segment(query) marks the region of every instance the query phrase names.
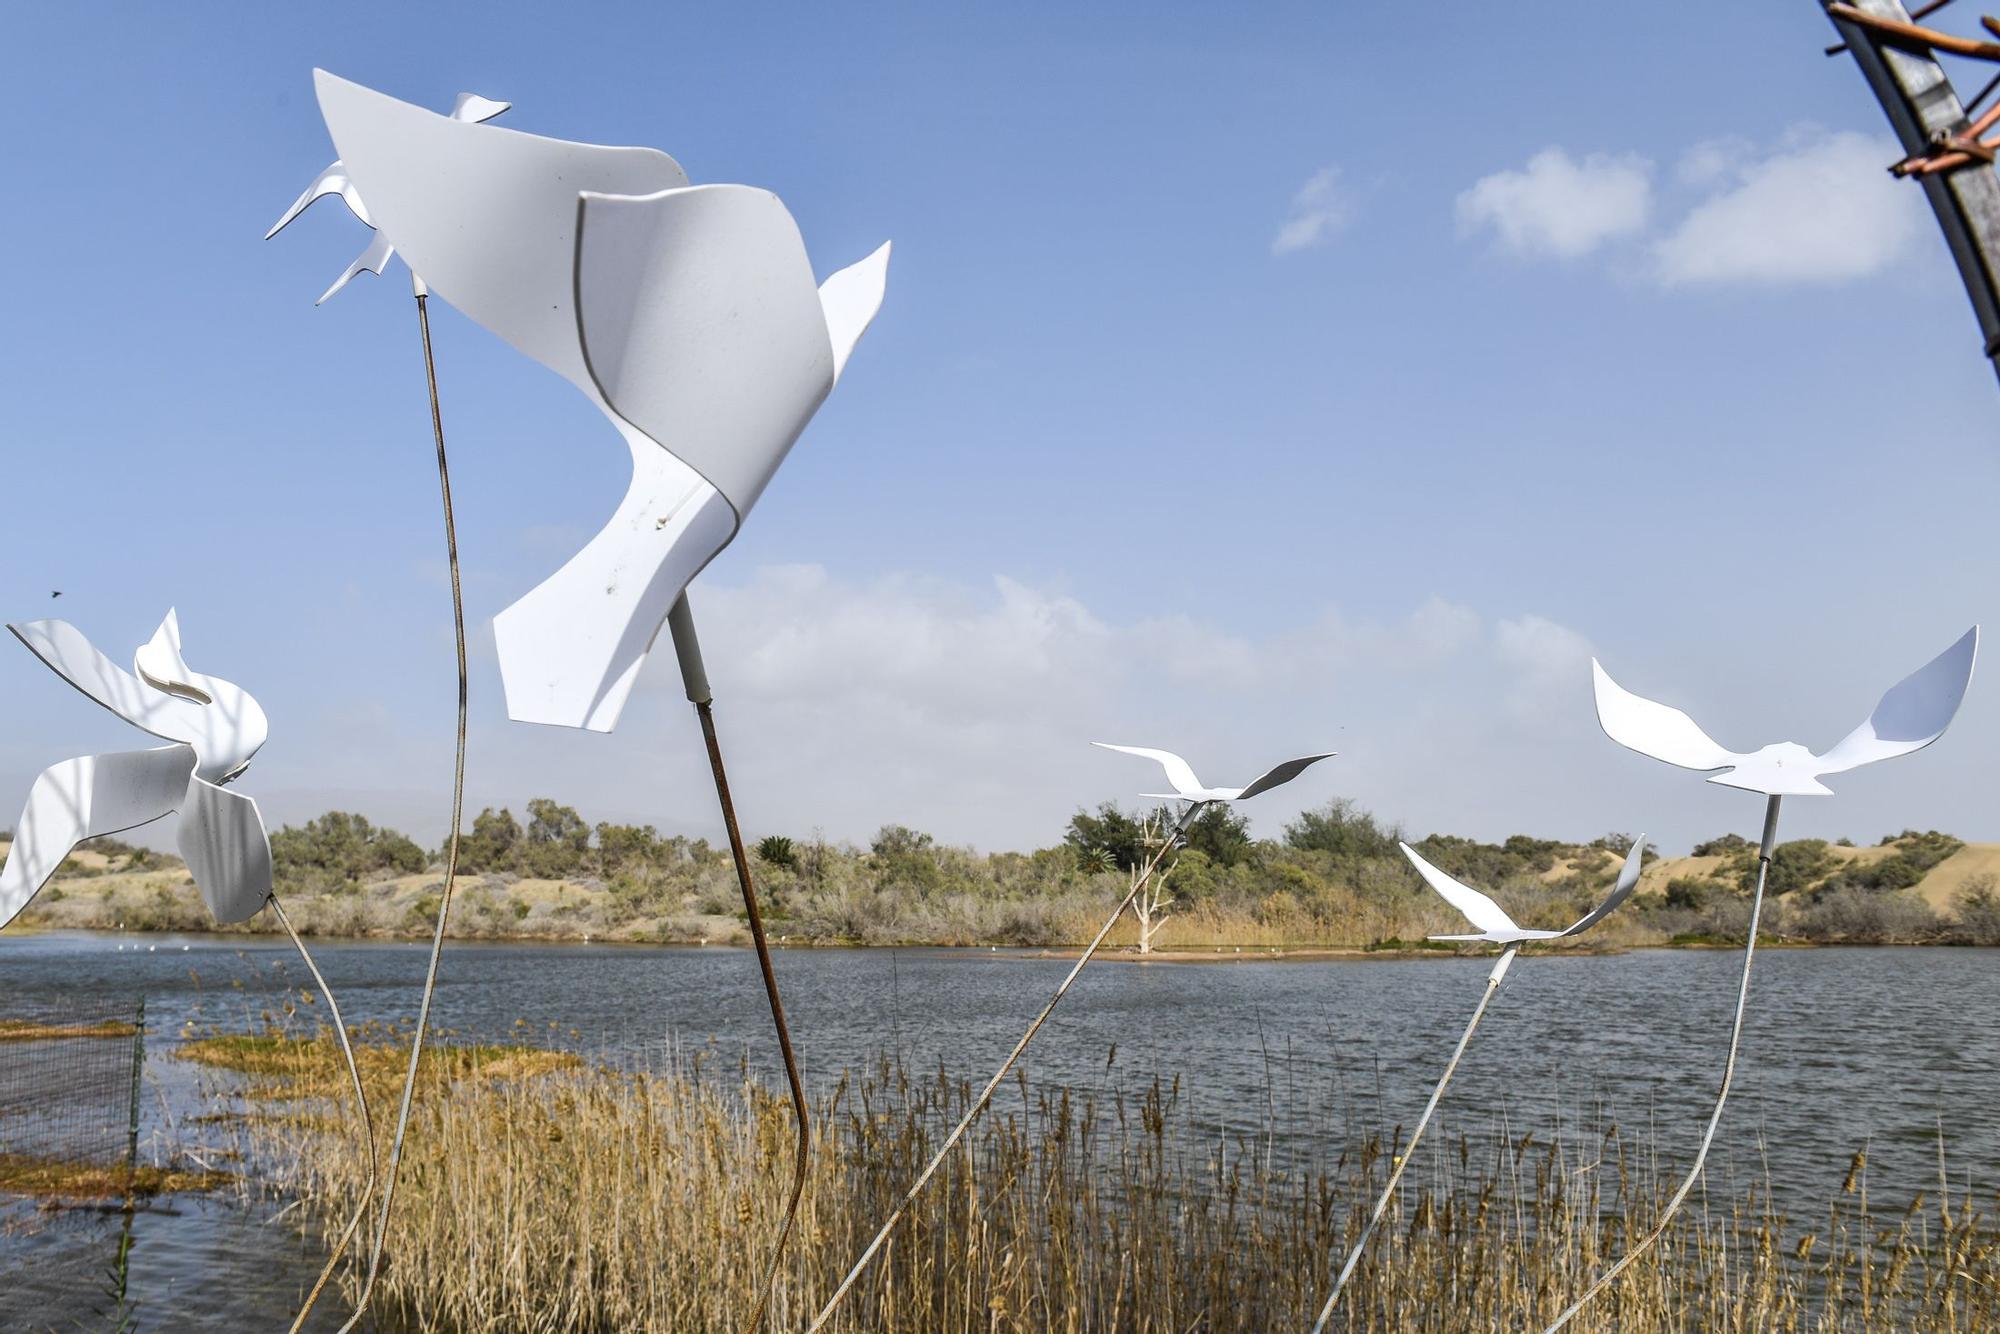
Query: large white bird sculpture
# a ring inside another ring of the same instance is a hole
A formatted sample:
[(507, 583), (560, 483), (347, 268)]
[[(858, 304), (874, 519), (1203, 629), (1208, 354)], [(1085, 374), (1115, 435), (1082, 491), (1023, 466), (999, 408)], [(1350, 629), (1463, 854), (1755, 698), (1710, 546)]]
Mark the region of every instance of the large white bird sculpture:
[[(349, 281), (364, 271), (380, 275), (394, 254), (394, 245), (377, 230), (362, 196), (349, 177), (342, 161), (337, 159), (311, 182), (266, 234), (266, 241), (275, 236), (317, 200), (330, 195), (339, 195), (353, 216), (376, 232), (369, 245), (314, 303), (322, 304), (345, 287)], [(509, 110), (511, 103), (491, 100), (471, 93), (459, 93), (449, 116), (454, 120), (469, 123), (484, 123)]]
[(1602, 920), (1632, 895), (1641, 875), (1644, 838), (1641, 834), (1628, 853), (1612, 893), (1595, 908), (1567, 928), (1557, 930), (1521, 928), (1492, 898), (1447, 874), (1419, 855), (1409, 844), (1399, 842), (1399, 847), (1427, 884), (1480, 930), (1472, 934), (1432, 935), (1434, 941), (1481, 941), (1504, 945), (1563, 938), (1580, 933)]
[(1334, 752), (1319, 753), (1287, 760), (1271, 768), (1241, 788), (1212, 787), (1202, 784), (1187, 761), (1175, 753), (1158, 749), (1093, 742), (1094, 746), (1153, 760), (1162, 766), (1170, 785), (1176, 790), (1172, 793), (1140, 793), (1143, 797), (1165, 800), (1179, 800), (1198, 803), (1239, 801), (1253, 797), (1290, 781), (1316, 762), (1335, 756)]
[(348, 181), (365, 200), (370, 220), (435, 294), (576, 386), (613, 423), (630, 450), (633, 472), (628, 492), (604, 529), (561, 569), (494, 619), (496, 642), (509, 715), (516, 720), (610, 731), (667, 615), (687, 585), (729, 541), (842, 371), (883, 298), (889, 246), (816, 285), (798, 227), (775, 194), (741, 185), (692, 186), (674, 159), (654, 149), (573, 144), (437, 114), (316, 70), (320, 106)]
[(1773, 796), (1832, 795), (1819, 778), (1918, 750), (1937, 740), (1951, 723), (1971, 681), (1977, 652), (1978, 626), (1972, 627), (1949, 648), (1884, 694), (1869, 718), (1821, 755), (1796, 742), (1778, 742), (1749, 753), (1733, 752), (1711, 739), (1685, 712), (1625, 691), (1594, 658), (1592, 664), (1597, 711), (1603, 730), (1617, 743), (1670, 764), (1701, 771), (1722, 770), (1707, 781)]
[(267, 718), (250, 694), (230, 682), (192, 671), (182, 657), (177, 616), (171, 609), (153, 637), (135, 653), (135, 672), (126, 672), (93, 646), (76, 627), (57, 619), (7, 626), (18, 639), (70, 685), (126, 721), (173, 744), (153, 749), (79, 757), (51, 766), (36, 779), (19, 820), (4, 868), (0, 868), (0, 926), (17, 916), (80, 841), (121, 832), (179, 812), (177, 845), (209, 910), (222, 924), (245, 920), (260, 911), (272, 890), (272, 856), (261, 815), (253, 799), (224, 787), (242, 774), (267, 737)]

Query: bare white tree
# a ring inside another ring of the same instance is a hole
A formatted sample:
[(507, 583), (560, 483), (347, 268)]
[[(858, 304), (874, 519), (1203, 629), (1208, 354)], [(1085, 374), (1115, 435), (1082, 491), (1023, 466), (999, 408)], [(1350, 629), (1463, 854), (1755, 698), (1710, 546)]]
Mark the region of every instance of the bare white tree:
[[(1155, 937), (1170, 916), (1165, 910), (1175, 901), (1166, 893), (1166, 882), (1174, 866), (1170, 864), (1162, 867), (1148, 878), (1140, 866), (1135, 866), (1131, 872), (1134, 883), (1132, 902), (1132, 910), (1139, 927), (1139, 951), (1142, 955), (1152, 953)], [(1156, 816), (1147, 816), (1142, 825), (1141, 846), (1149, 850), (1160, 846), (1166, 836)]]

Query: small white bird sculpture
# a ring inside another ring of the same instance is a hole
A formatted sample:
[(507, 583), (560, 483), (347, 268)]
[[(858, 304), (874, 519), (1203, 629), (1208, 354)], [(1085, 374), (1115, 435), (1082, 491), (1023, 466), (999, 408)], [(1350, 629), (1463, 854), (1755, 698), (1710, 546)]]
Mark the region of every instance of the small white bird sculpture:
[(80, 757), (51, 766), (35, 779), (0, 877), (0, 926), (11, 920), (44, 885), (77, 844), (90, 837), (118, 833), (179, 812), (178, 847), (212, 915), (224, 924), (255, 916), (272, 892), (272, 865), (268, 838), (255, 800), (223, 787), (243, 773), (268, 734), (266, 717), (251, 695), (229, 682), (192, 671), (182, 659), (177, 615), (171, 609), (153, 637), (135, 653), (136, 676), (118, 667), (67, 621), (43, 620), (7, 628), (70, 685), (132, 725), (176, 744), (154, 749)]
[(1867, 719), (1828, 751), (1818, 755), (1796, 742), (1778, 742), (1751, 753), (1732, 752), (1710, 738), (1685, 712), (1625, 691), (1592, 659), (1597, 711), (1602, 728), (1618, 744), (1670, 764), (1694, 770), (1724, 770), (1707, 781), (1774, 796), (1832, 795), (1818, 778), (1919, 750), (1937, 740), (1951, 723), (1970, 684), (1976, 657), (1979, 628), (1975, 625), (1949, 648), (1887, 692)]
[(1240, 788), (1209, 787), (1202, 784), (1187, 761), (1176, 754), (1165, 750), (1092, 742), (1098, 747), (1153, 760), (1163, 766), (1169, 782), (1176, 790), (1172, 793), (1140, 793), (1145, 797), (1164, 800), (1180, 800), (1199, 803), (1241, 801), (1260, 794), (1290, 781), (1319, 760), (1334, 757), (1334, 751), (1285, 760)]
[(1556, 939), (1578, 934), (1599, 922), (1631, 896), (1641, 875), (1644, 835), (1635, 840), (1625, 860), (1612, 893), (1592, 911), (1563, 930), (1522, 929), (1491, 897), (1453, 878), (1424, 859), (1407, 842), (1398, 845), (1425, 881), (1480, 931), (1474, 934), (1432, 935), (1431, 941), (1481, 941), (1510, 946), (1523, 942)]
[[(321, 305), (361, 272), (366, 271), (380, 275), (395, 252), (392, 244), (377, 229), (362, 197), (347, 173), (344, 162), (337, 159), (315, 178), (267, 233), (264, 239), (269, 240), (320, 198), (333, 194), (339, 195), (355, 217), (377, 234), (362, 253), (314, 303)], [(471, 93), (459, 93), (449, 115), (450, 119), (467, 123), (481, 123), (491, 120), (509, 109), (510, 103), (491, 100)]]

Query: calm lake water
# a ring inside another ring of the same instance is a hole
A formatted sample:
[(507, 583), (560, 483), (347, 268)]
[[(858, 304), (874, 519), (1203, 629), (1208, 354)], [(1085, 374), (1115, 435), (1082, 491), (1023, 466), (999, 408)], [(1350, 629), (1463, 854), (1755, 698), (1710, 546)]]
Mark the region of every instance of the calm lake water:
[[(1413, 1120), (1485, 982), (1485, 960), (1093, 964), (1026, 1058), (1031, 1083), (1106, 1091), (1179, 1076), (1190, 1116), (1220, 1144), (1250, 1136), (1292, 1164)], [(1834, 949), (1759, 953), (1739, 1079), (1709, 1173), (1769, 1176), (1780, 1208), (1812, 1213), (1838, 1188), (1855, 1149), (1869, 1148), (1871, 1191), (1885, 1204), (1936, 1186), (1939, 1126), (1955, 1189), (2000, 1181), (2000, 950)], [(1650, 1138), (1676, 1172), (1692, 1152), (1715, 1091), (1741, 960), (1736, 952), (1650, 951), (1619, 956), (1518, 959), (1463, 1063), (1431, 1135), (1551, 1132), (1618, 1121), (1639, 1144)], [(539, 1041), (630, 1066), (657, 1067), (700, 1053), (706, 1069), (732, 1077), (740, 1062), (776, 1082), (776, 1057), (753, 954), (733, 948), (450, 944), (432, 1016), (463, 1039)], [(777, 963), (800, 1056), (816, 1092), (881, 1051), (898, 1053), (914, 1068), (983, 1081), (1068, 968), (1068, 958), (1001, 951), (785, 950)], [(144, 1131), (161, 1139), (195, 1101), (193, 1075), (167, 1054), (183, 1024), (245, 1031), (310, 979), (288, 944), (232, 938), (57, 933), (0, 937), (0, 1014), (50, 995), (125, 1005), (144, 995), (149, 1029)], [(134, 1219), (128, 1293), (142, 1329), (281, 1323), (316, 1267), (290, 1228), (266, 1225), (281, 1205), (181, 1201)], [(0, 1206), (0, 1327), (98, 1327), (123, 1217)], [(323, 943), (314, 951), (350, 1022), (412, 1020), (426, 952), (422, 946)]]

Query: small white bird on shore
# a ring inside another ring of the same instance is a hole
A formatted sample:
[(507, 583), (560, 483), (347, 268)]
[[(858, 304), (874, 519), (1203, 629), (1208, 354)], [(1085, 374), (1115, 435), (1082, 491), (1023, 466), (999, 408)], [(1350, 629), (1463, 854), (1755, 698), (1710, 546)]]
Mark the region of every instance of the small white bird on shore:
[(1399, 842), (1398, 846), (1427, 883), (1480, 931), (1474, 934), (1434, 935), (1428, 938), (1435, 941), (1481, 941), (1505, 945), (1567, 937), (1595, 925), (1624, 902), (1636, 888), (1642, 868), (1643, 834), (1633, 841), (1612, 893), (1588, 914), (1563, 930), (1526, 929), (1519, 926), (1492, 898), (1446, 874), (1419, 855), (1408, 843)]
[(1162, 765), (1169, 782), (1177, 790), (1172, 794), (1140, 793), (1144, 797), (1165, 800), (1180, 800), (1194, 802), (1229, 802), (1245, 800), (1288, 782), (1319, 760), (1334, 757), (1334, 752), (1320, 753), (1287, 760), (1273, 767), (1241, 788), (1208, 787), (1202, 784), (1186, 760), (1174, 753), (1158, 749), (1092, 742), (1097, 747), (1150, 759)]

